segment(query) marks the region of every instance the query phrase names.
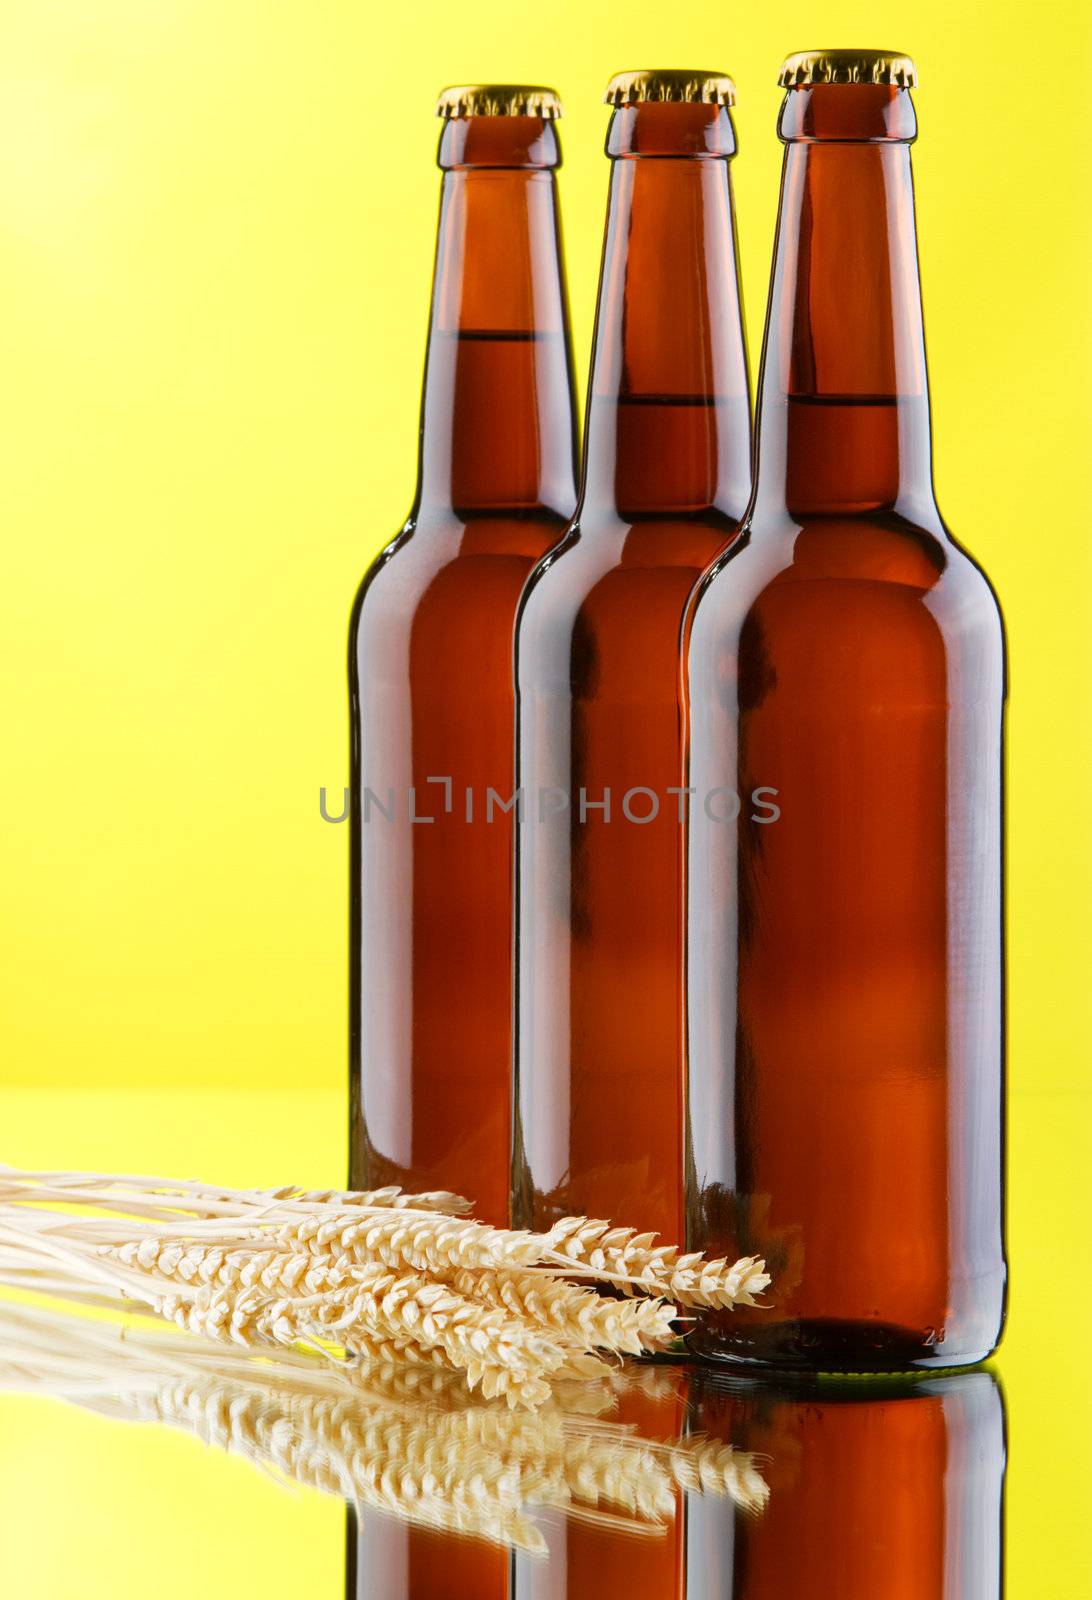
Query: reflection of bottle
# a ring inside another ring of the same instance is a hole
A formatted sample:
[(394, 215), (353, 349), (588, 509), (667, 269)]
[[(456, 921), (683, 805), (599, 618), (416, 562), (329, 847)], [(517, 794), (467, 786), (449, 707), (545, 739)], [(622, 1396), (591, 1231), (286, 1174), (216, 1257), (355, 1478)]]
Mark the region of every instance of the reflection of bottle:
[(368, 1511), (359, 1524), (352, 1510), (347, 1511), (346, 1600), (498, 1600), (509, 1593), (508, 1573), (511, 1558), (508, 1551), (485, 1541), (412, 1527), (382, 1513)]
[(533, 572), (522, 600), (517, 631), (518, 769), (525, 800), (518, 835), (517, 1067), (519, 1079), (514, 1211), (518, 1223), (544, 1228), (566, 1214), (609, 1218), (680, 1240), (683, 1202), (679, 630), (686, 602), (700, 573), (733, 535), (750, 487), (750, 410), (737, 281), (730, 165), (736, 149), (730, 79), (687, 72), (624, 73), (608, 85), (610, 190), (586, 429), (586, 463), (577, 517), (562, 542)]
[(468, 1195), (482, 1220), (507, 1224), (510, 1158), (512, 817), (514, 693), (511, 658), (516, 603), (532, 565), (560, 536), (575, 504), (574, 400), (557, 206), (557, 97), (550, 91), (505, 84), (445, 91), (438, 109), (445, 120), (439, 157), (444, 176), (422, 415), (418, 490), (410, 521), (368, 569), (354, 607), (350, 653), (352, 745), (351, 1185), (361, 1189), (396, 1183), (412, 1190), (444, 1188)]
[(775, 787), (779, 816), (772, 824), (691, 804), (688, 913), (689, 1107), (693, 1179), (688, 1243), (711, 1255), (766, 1255), (774, 1280), (769, 1309), (700, 1319), (695, 1348), (748, 1361), (846, 1371), (974, 1365), (997, 1344), (1003, 1315), (1001, 757), (1004, 668), (1001, 615), (986, 578), (945, 529), (934, 496), (910, 150), (917, 132), (908, 60), (867, 52), (821, 52), (786, 62), (779, 132), (785, 146), (781, 208), (760, 385), (756, 488), (738, 540), (702, 581), (689, 623), (689, 782), (701, 796)]
[[(661, 1530), (644, 1534), (559, 1515), (539, 1519), (548, 1547), (547, 1559), (516, 1553), (514, 1594), (517, 1600), (642, 1600), (684, 1600), (684, 1529), (681, 1492), (676, 1493), (675, 1513)], [(691, 1373), (686, 1367), (656, 1368), (640, 1369), (619, 1383), (617, 1408), (610, 1413), (611, 1421), (632, 1427), (641, 1440), (675, 1441), (685, 1434)]]
[(983, 1371), (927, 1380), (812, 1380), (790, 1387), (701, 1375), (694, 1382), (692, 1427), (764, 1454), (770, 1497), (761, 1517), (747, 1517), (723, 1502), (693, 1498), (687, 1505), (687, 1600), (933, 1600), (992, 1600), (1002, 1589), (1002, 1513), (1006, 1447), (1002, 1391), (991, 1373)]

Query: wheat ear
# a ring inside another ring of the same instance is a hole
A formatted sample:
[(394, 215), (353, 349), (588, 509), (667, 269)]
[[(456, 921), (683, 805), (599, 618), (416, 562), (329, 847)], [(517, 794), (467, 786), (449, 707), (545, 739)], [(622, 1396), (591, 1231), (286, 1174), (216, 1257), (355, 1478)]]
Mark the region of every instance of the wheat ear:
[(513, 1403), (538, 1403), (549, 1393), (545, 1380), (563, 1366), (571, 1373), (578, 1360), (589, 1377), (603, 1368), (592, 1356), (578, 1357), (549, 1340), (542, 1332), (496, 1310), (467, 1299), (446, 1285), (377, 1265), (362, 1268), (348, 1285), (314, 1295), (273, 1297), (258, 1289), (216, 1288), (185, 1297), (164, 1296), (156, 1309), (187, 1329), (242, 1344), (310, 1341), (345, 1346), (361, 1331), (367, 1336), (408, 1338), (426, 1349), (435, 1348), (466, 1373), (468, 1382), (488, 1396), (504, 1394)]
[(770, 1285), (763, 1260), (747, 1256), (731, 1264), (724, 1258), (710, 1261), (699, 1253), (681, 1254), (674, 1246), (655, 1246), (656, 1235), (613, 1226), (608, 1222), (578, 1218), (561, 1219), (544, 1238), (543, 1260), (570, 1273), (586, 1273), (598, 1281), (611, 1283), (627, 1294), (649, 1294), (661, 1296), (682, 1306), (730, 1309), (739, 1305), (757, 1305), (755, 1297)]
[(518, 1318), (543, 1326), (564, 1342), (578, 1349), (601, 1349), (619, 1354), (642, 1355), (664, 1348), (674, 1339), (673, 1319), (678, 1315), (675, 1306), (655, 1298), (615, 1300), (542, 1272), (474, 1271), (464, 1268), (452, 1276), (453, 1287), (464, 1296), (507, 1311)]

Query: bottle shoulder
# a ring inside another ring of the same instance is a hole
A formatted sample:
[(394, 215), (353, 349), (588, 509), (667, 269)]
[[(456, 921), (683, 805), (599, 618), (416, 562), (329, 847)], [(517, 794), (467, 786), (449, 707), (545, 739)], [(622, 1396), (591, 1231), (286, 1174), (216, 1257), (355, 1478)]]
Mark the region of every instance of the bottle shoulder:
[(752, 600), (769, 589), (797, 584), (817, 584), (830, 588), (851, 583), (916, 591), (922, 599), (947, 593), (977, 596), (996, 609), (997, 597), (981, 566), (938, 520), (927, 525), (893, 514), (812, 517), (804, 520), (757, 518), (743, 522), (738, 537), (720, 554), (703, 575), (699, 599), (715, 590), (719, 596), (734, 596), (737, 604)]
[(399, 622), (411, 627), (422, 608), (458, 603), (516, 590), (512, 605), (535, 562), (561, 537), (566, 523), (553, 512), (489, 513), (463, 517), (453, 514), (409, 519), (400, 532), (376, 554), (358, 586), (351, 614), (351, 633), (355, 636), (374, 626), (386, 628)]
[(521, 608), (539, 615), (569, 616), (599, 595), (617, 592), (676, 594), (681, 582), (688, 588), (734, 537), (738, 523), (714, 510), (700, 516), (648, 517), (635, 521), (599, 516), (574, 519), (563, 539), (533, 567)]
[(763, 629), (806, 630), (814, 634), (831, 634), (879, 622), (893, 632), (915, 630), (948, 638), (978, 636), (984, 648), (1004, 652), (1003, 623), (998, 598), (983, 569), (939, 521), (923, 525), (896, 515), (856, 516), (745, 522), (738, 540), (711, 565), (695, 588), (686, 622), (692, 649), (743, 630), (749, 624), (759, 623)]
[(515, 643), (517, 675), (522, 694), (580, 698), (593, 694), (599, 704), (675, 705), (680, 631), (695, 582), (734, 532), (735, 524), (725, 517), (657, 519), (589, 528), (576, 523), (563, 544), (537, 565), (520, 602)]

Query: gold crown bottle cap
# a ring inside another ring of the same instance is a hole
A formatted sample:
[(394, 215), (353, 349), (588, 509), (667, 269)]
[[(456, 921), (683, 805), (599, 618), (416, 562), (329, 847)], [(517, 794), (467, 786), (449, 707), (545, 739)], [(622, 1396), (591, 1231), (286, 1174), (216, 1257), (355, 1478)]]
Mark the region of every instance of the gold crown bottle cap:
[(861, 49), (836, 49), (802, 52), (787, 56), (779, 71), (778, 84), (786, 88), (820, 84), (888, 84), (908, 89), (916, 85), (916, 70), (912, 59), (900, 53)]
[(478, 116), (530, 116), (552, 121), (561, 116), (561, 102), (556, 90), (542, 85), (489, 83), (485, 84), (452, 86), (441, 91), (437, 101), (436, 114), (446, 120)]
[(653, 69), (618, 73), (609, 81), (604, 97), (604, 102), (616, 107), (650, 101), (665, 101), (714, 104), (729, 107), (735, 104), (735, 86), (732, 79), (724, 74), (682, 69)]

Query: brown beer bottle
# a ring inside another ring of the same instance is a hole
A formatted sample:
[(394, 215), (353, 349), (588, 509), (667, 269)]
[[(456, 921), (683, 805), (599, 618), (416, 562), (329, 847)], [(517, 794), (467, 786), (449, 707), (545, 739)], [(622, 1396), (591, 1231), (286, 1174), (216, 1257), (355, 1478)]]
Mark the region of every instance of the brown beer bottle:
[[(598, 1515), (540, 1515), (537, 1520), (547, 1543), (546, 1555), (515, 1553), (513, 1600), (684, 1600), (687, 1594), (685, 1564), (685, 1498), (681, 1486), (672, 1486), (673, 1507), (661, 1505), (653, 1536), (634, 1536), (634, 1522), (611, 1513), (624, 1502), (620, 1494), (616, 1502), (606, 1492)], [(631, 1431), (631, 1443), (675, 1444), (686, 1434), (691, 1372), (685, 1365), (659, 1366), (632, 1367), (616, 1375), (614, 1404), (603, 1420)], [(624, 1470), (618, 1475), (623, 1494), (633, 1492), (632, 1481)]]
[(710, 1496), (687, 1495), (687, 1600), (879, 1600), (999, 1600), (1003, 1574), (1003, 1502), (1006, 1456), (1004, 1402), (993, 1374), (985, 1371), (924, 1379), (806, 1380), (781, 1388), (770, 1383), (721, 1385), (715, 1376), (698, 1373), (693, 1390), (693, 1427), (702, 1435), (755, 1454), (770, 1493), (759, 1515), (747, 1515)]
[(1002, 717), (1005, 677), (1001, 614), (985, 576), (944, 527), (934, 496), (910, 151), (917, 130), (907, 58), (859, 50), (791, 57), (782, 68), (784, 175), (759, 394), (755, 492), (739, 539), (700, 584), (687, 627), (690, 807), (688, 901), (689, 1241), (695, 1250), (766, 1254), (775, 1280), (767, 1309), (701, 1319), (694, 1348), (740, 1360), (848, 1370), (973, 1364), (995, 1347), (1002, 1325), (1006, 1278), (1002, 1221)]
[(523, 810), (517, 824), (517, 1136), (514, 1168), (515, 1218), (540, 1228), (569, 1213), (609, 1217), (677, 1240), (683, 1222), (679, 632), (687, 599), (699, 574), (732, 536), (747, 501), (750, 477), (750, 407), (740, 308), (729, 163), (736, 150), (730, 80), (716, 74), (655, 71), (623, 74), (608, 87), (610, 190), (587, 419), (581, 503), (564, 541), (533, 573), (521, 604), (517, 635), (518, 761)]
[(488, 85), (447, 90), (440, 98), (442, 198), (422, 414), (418, 489), (409, 521), (366, 572), (353, 610), (350, 647), (352, 737), (351, 1184), (362, 1189), (393, 1183), (414, 1191), (440, 1187), (468, 1195), (481, 1219), (507, 1223), (511, 1148), (511, 950), (513, 727), (512, 637), (517, 600), (532, 565), (561, 535), (575, 505), (574, 393), (556, 187), (558, 99), (552, 91), (524, 86)]

